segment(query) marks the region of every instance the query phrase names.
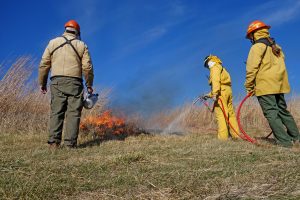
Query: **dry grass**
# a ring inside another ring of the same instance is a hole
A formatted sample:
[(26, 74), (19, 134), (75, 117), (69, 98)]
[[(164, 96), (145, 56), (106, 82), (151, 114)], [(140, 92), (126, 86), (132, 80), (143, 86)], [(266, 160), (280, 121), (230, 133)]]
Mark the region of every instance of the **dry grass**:
[[(217, 126), (214, 114), (209, 111), (205, 105), (200, 102), (197, 105), (187, 104), (179, 108), (171, 110), (168, 112), (163, 112), (156, 114), (150, 118), (146, 125), (147, 126), (154, 126), (158, 129), (163, 129), (167, 127), (171, 123), (178, 120), (178, 126), (174, 126), (174, 133), (178, 129), (184, 132), (197, 133), (201, 132), (204, 133), (213, 132), (217, 132)], [(267, 121), (263, 115), (261, 108), (256, 98), (252, 97), (247, 100), (242, 107), (240, 119), (242, 124), (245, 131), (253, 136), (260, 137), (267, 136), (271, 131)], [(294, 96), (288, 100), (288, 109), (292, 114), (299, 128), (300, 126), (300, 102), (298, 97)], [(239, 97), (237, 102), (241, 101), (243, 97)], [(238, 106), (236, 105), (236, 111)]]
[[(186, 114), (179, 123), (188, 132), (193, 132), (182, 136), (142, 135), (135, 137), (129, 137), (122, 141), (113, 141), (101, 142), (96, 145), (85, 145), (75, 150), (65, 149), (51, 150), (46, 147), (49, 107), (49, 92), (46, 96), (39, 93), (36, 82), (31, 81), (31, 73), (34, 69), (34, 63), (30, 58), (22, 57), (15, 62), (5, 74), (4, 65), (0, 65), (0, 72), (3, 76), (0, 83), (0, 184), (0, 199), (300, 199), (300, 163), (299, 150), (284, 149), (276, 146), (259, 147), (243, 141), (234, 141), (223, 142), (216, 140), (216, 126), (213, 115), (203, 106), (191, 107), (187, 105), (169, 112), (157, 114), (143, 124), (153, 128), (164, 128), (184, 112)], [(268, 126), (255, 99), (246, 103), (243, 112), (243, 123), (246, 129), (264, 136), (268, 131)], [(97, 116), (103, 109), (107, 101), (109, 90), (102, 92), (102, 101), (92, 110), (84, 111), (83, 116)], [(300, 122), (299, 101), (294, 97), (288, 104), (298, 124)], [(141, 117), (137, 115), (129, 120), (142, 124)], [(86, 144), (86, 138), (80, 137), (79, 144)]]
[[(45, 95), (41, 95), (36, 81), (32, 81), (32, 72), (37, 69), (34, 68), (35, 61), (28, 57), (21, 57), (12, 65), (5, 74), (6, 65), (0, 65), (0, 74), (3, 74), (0, 84), (0, 119), (0, 129), (1, 133), (43, 133), (47, 132), (49, 113), (49, 101), (50, 92)], [(185, 132), (207, 132), (216, 131), (216, 125), (214, 115), (208, 111), (208, 109), (200, 104), (193, 106), (187, 104), (179, 108), (165, 112), (157, 113), (149, 119), (143, 121), (141, 117), (137, 115), (127, 120), (151, 129), (164, 129), (182, 113), (187, 113), (178, 122)], [(265, 135), (270, 132), (269, 127), (255, 98), (252, 98), (245, 103), (242, 112), (243, 112), (241, 120), (245, 130), (251, 132), (255, 132), (259, 135)], [(108, 101), (110, 89), (103, 89), (100, 94), (100, 99), (95, 107), (90, 110), (84, 110), (82, 114), (83, 119), (88, 116), (98, 116), (104, 109)], [(300, 103), (296, 97), (289, 100), (289, 108), (294, 116), (298, 125), (300, 122), (300, 111), (299, 113)]]
[[(0, 65), (0, 74), (4, 74), (0, 81), (0, 123), (0, 133), (43, 133), (47, 132), (49, 119), (50, 99), (50, 91), (46, 95), (40, 94), (39, 87), (36, 81), (32, 79), (32, 73), (36, 70), (35, 65), (36, 67), (35, 61), (28, 57), (20, 57), (9, 67), (6, 65)], [(83, 117), (87, 116), (96, 115), (102, 111), (107, 102), (110, 91), (109, 89), (105, 89), (100, 92), (99, 100), (92, 110), (84, 110), (82, 114)], [(10, 68), (5, 74), (5, 68)]]
[[(34, 62), (28, 57), (21, 57), (11, 66), (7, 72), (3, 77), (0, 82), (0, 119), (1, 117), (0, 125), (0, 129), (1, 133), (34, 133), (38, 132), (42, 130), (46, 130), (48, 118), (48, 112), (49, 110), (48, 103), (49, 105), (47, 96), (40, 95), (39, 91), (37, 89), (37, 83), (29, 80), (33, 71)], [(2, 65), (0, 69), (3, 73), (5, 65)]]
[(212, 134), (191, 134), (183, 136), (161, 136), (141, 135), (137, 137), (129, 137), (122, 141), (108, 141), (95, 146), (73, 150), (65, 149), (49, 150), (45, 144), (46, 136), (34, 134), (13, 136), (2, 133), (0, 137), (0, 193), (1, 199), (121, 199), (300, 199), (300, 170), (299, 166), (300, 162), (299, 152), (274, 146), (266, 148), (260, 147), (241, 141), (235, 142), (231, 141), (225, 142), (218, 141)]

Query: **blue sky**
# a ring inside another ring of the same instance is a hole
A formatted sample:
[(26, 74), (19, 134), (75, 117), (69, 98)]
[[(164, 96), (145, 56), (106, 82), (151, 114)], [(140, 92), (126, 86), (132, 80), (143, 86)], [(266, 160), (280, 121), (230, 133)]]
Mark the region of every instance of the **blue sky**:
[(82, 40), (86, 42), (91, 53), (95, 71), (95, 84), (99, 92), (103, 88), (112, 88), (111, 101), (113, 105), (123, 106), (130, 110), (149, 112), (177, 106), (190, 101), (198, 95), (209, 91), (206, 76), (208, 72), (203, 66), (203, 58), (210, 53), (218, 55), (223, 61), (224, 65), (231, 74), (234, 96), (245, 95), (243, 84), (245, 77), (245, 64), (250, 46), (250, 42), (244, 38), (248, 24), (253, 20), (260, 19), (271, 25), (271, 34), (282, 47), (286, 55), (286, 62), (291, 86), (293, 91), (297, 93), (300, 91), (300, 81), (297, 77), (300, 71), (299, 57), (300, 53), (300, 25), (300, 0), (254, 0), (250, 1), (236, 0), (219, 1), (197, 0), (66, 0), (36, 0), (18, 1), (14, 0), (6, 1), (2, 0), (0, 9), (1, 27), (0, 45), (1, 43), (0, 62), (24, 55), (30, 55), (39, 61), (44, 50), (49, 40), (62, 34), (65, 22), (73, 18), (81, 24)]

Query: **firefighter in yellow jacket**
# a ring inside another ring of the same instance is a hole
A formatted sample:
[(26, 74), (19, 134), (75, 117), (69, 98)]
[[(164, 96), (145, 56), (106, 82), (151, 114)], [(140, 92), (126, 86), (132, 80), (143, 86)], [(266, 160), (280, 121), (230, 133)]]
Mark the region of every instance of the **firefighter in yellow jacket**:
[[(211, 87), (211, 92), (206, 95), (204, 95), (204, 99), (211, 98), (214, 100), (214, 110), (216, 118), (218, 125), (218, 139), (223, 140), (227, 140), (230, 135), (234, 139), (238, 139), (238, 124), (236, 119), (232, 101), (233, 97), (232, 98), (231, 80), (230, 76), (226, 69), (223, 67), (222, 62), (217, 56), (211, 55), (205, 58), (204, 62), (204, 66), (209, 69), (210, 72), (209, 83)], [(234, 129), (234, 130), (230, 127), (226, 120), (227, 118)], [(225, 119), (224, 113), (226, 115)]]
[(47, 91), (47, 82), (49, 71), (51, 70), (50, 84), (51, 96), (50, 130), (50, 133), (48, 143), (51, 147), (58, 147), (61, 143), (63, 126), (65, 126), (64, 145), (68, 147), (76, 147), (81, 113), (83, 106), (83, 81), (82, 77), (84, 77), (88, 93), (93, 93), (93, 80), (94, 76), (92, 63), (88, 49), (85, 43), (80, 40), (80, 26), (76, 21), (70, 20), (65, 25), (65, 31), (63, 35), (50, 41), (42, 57), (39, 68), (39, 82), (41, 91), (44, 95)]
[(272, 28), (261, 21), (257, 20), (250, 23), (247, 31), (246, 38), (250, 40), (253, 44), (250, 50), (247, 61), (245, 86), (248, 93), (252, 93), (257, 96), (257, 98), (265, 116), (268, 121), (277, 142), (279, 144), (286, 147), (290, 147), (294, 144), (292, 143), (300, 140), (299, 130), (298, 129), (294, 119), (287, 109), (287, 107), (284, 95), (285, 94), (290, 92), (290, 86), (288, 80), (288, 76), (285, 64), (285, 56), (280, 46), (276, 44), (274, 39), (270, 38), (269, 29)]

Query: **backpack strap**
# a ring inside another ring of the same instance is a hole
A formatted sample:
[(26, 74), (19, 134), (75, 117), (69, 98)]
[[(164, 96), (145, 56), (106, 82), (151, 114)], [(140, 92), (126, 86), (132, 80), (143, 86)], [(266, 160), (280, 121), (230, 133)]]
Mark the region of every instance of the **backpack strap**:
[[(263, 54), (262, 55), (261, 60), (258, 66), (260, 67), (265, 56), (268, 46), (271, 47), (275, 44), (275, 41), (273, 39), (270, 41), (271, 40), (268, 40), (272, 38), (261, 38), (261, 39), (256, 40), (254, 44), (253, 45), (258, 43), (262, 43), (266, 45), (266, 47)], [(272, 44), (271, 41), (272, 41), (274, 42)]]
[(69, 40), (64, 36), (62, 36), (66, 41), (54, 49), (50, 54), (50, 56), (52, 56), (56, 50), (57, 50), (67, 44), (69, 44), (75, 52), (81, 62), (82, 59), (79, 54), (77, 50), (75, 48), (71, 42), (74, 40), (76, 40), (76, 38), (74, 38), (70, 40)]
[(266, 37), (268, 38), (262, 38), (256, 41), (255, 42), (254, 44), (258, 43), (262, 43), (272, 48), (272, 51), (275, 56), (279, 57), (281, 52), (281, 50), (276, 46), (276, 42), (275, 42), (274, 38)]
[(273, 40), (269, 40), (272, 38), (262, 38), (257, 40), (256, 39), (255, 44), (258, 43), (262, 43), (266, 45), (271, 47), (274, 43), (275, 45), (275, 41)]

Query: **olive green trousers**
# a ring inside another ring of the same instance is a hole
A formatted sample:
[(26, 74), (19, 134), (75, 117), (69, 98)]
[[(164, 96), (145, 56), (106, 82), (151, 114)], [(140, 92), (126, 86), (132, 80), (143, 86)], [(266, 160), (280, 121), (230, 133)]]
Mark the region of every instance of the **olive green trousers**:
[(272, 95), (268, 95), (258, 96), (257, 98), (262, 109), (264, 115), (268, 121), (269, 124), (273, 132), (275, 138), (278, 144), (287, 147), (291, 147), (295, 141), (299, 141), (300, 138), (299, 131), (296, 124), (294, 119), (290, 113), (287, 109), (287, 107), (286, 102), (284, 98), (284, 94), (270, 94)]
[(76, 146), (79, 130), (80, 119), (83, 106), (83, 87), (82, 80), (77, 78), (69, 77), (52, 77), (51, 80), (50, 91), (51, 89), (51, 103), (50, 126), (50, 131), (48, 143), (52, 143), (61, 144), (63, 128), (65, 125), (64, 136), (64, 145), (69, 146)]

